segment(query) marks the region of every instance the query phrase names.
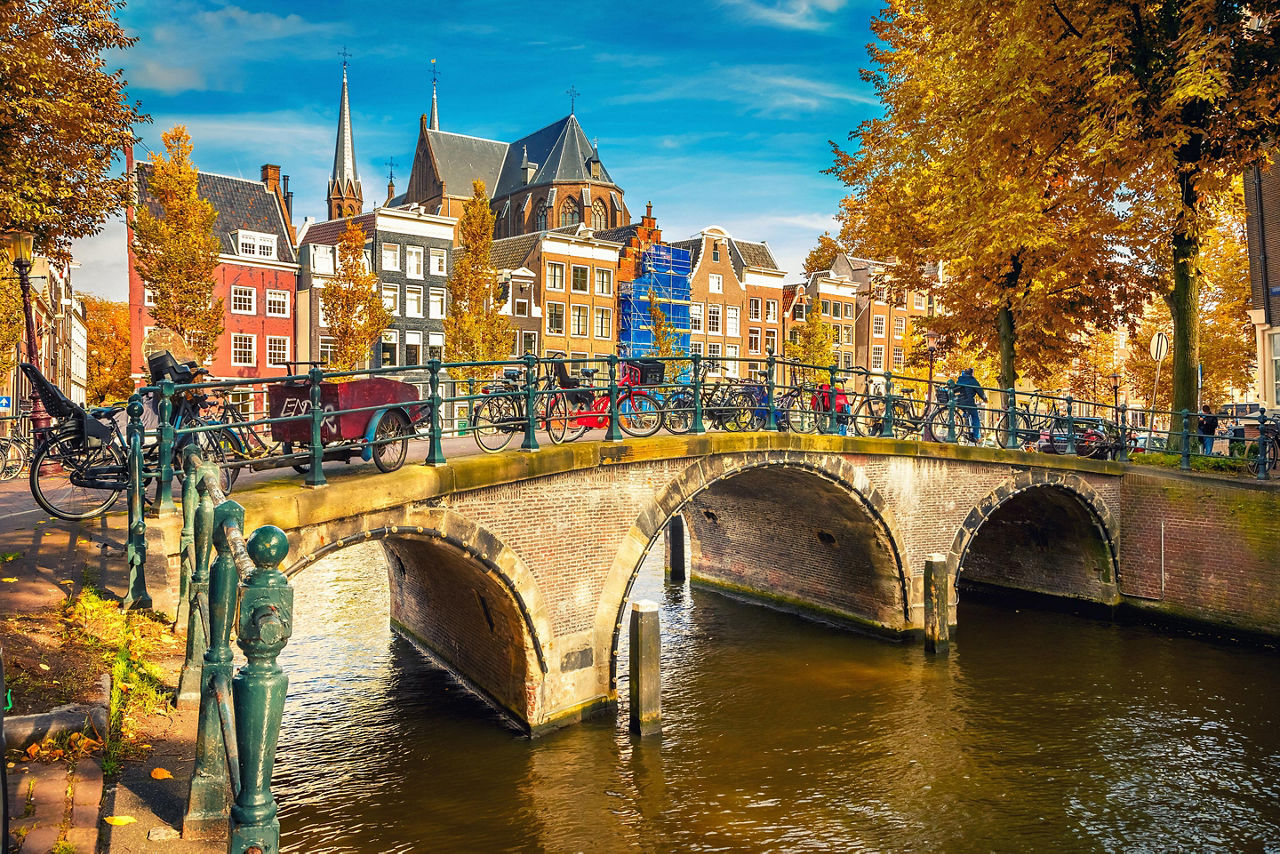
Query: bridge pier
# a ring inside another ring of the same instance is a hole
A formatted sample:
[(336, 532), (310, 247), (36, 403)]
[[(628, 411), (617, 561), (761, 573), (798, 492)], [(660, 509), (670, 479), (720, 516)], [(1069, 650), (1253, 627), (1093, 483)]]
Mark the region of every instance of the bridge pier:
[(688, 563), (685, 540), (685, 527), (683, 517), (677, 513), (672, 516), (665, 528), (665, 579), (667, 584), (674, 585), (683, 585), (686, 580)]

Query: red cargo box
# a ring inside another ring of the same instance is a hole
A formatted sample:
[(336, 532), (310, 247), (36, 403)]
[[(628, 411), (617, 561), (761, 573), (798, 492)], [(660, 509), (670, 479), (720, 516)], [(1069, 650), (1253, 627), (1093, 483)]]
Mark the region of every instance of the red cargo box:
[[(371, 377), (345, 382), (322, 382), (320, 388), (322, 409), (336, 414), (326, 416), (322, 422), (321, 443), (343, 440), (363, 439), (376, 408), (357, 412), (338, 412), (342, 410), (402, 405), (411, 422), (417, 420), (419, 406), (406, 406), (419, 400), (417, 388), (410, 384), (383, 377)], [(267, 388), (270, 418), (298, 418), (291, 421), (271, 424), (272, 439), (277, 442), (309, 443), (311, 439), (311, 422), (309, 417), (311, 410), (310, 385), (303, 384), (275, 384)]]

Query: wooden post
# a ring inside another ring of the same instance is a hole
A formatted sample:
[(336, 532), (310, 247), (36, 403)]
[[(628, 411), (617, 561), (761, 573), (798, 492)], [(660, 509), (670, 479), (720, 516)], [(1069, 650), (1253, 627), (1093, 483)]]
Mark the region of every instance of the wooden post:
[(685, 527), (683, 517), (677, 513), (671, 517), (665, 528), (665, 579), (667, 584), (679, 586), (685, 583), (687, 575), (687, 558), (685, 546)]
[(660, 627), (658, 605), (651, 601), (635, 601), (632, 607), (630, 630), (630, 667), (629, 686), (631, 731), (642, 735), (661, 734), (660, 675)]
[(924, 577), (924, 602), (925, 648), (928, 653), (945, 654), (949, 651), (950, 639), (950, 582), (946, 556), (936, 553), (926, 559)]

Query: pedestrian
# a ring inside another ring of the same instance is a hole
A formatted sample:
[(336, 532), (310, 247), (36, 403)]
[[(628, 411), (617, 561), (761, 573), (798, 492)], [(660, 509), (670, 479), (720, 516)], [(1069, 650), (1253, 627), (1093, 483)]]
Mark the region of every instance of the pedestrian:
[(981, 421), (979, 412), (977, 408), (977, 400), (980, 399), (983, 403), (987, 403), (987, 398), (980, 384), (975, 377), (971, 368), (962, 370), (955, 384), (956, 405), (961, 409), (963, 417), (967, 419), (969, 424), (973, 443), (978, 444), (980, 437)]
[(1210, 405), (1202, 405), (1202, 412), (1198, 420), (1198, 431), (1201, 437), (1202, 447), (1202, 454), (1209, 455), (1213, 453), (1214, 440), (1219, 424), (1219, 419), (1213, 414)]

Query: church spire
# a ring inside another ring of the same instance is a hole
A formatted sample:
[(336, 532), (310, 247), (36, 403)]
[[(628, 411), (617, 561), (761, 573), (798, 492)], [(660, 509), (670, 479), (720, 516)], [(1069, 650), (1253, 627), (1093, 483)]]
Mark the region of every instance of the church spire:
[(435, 64), (436, 60), (431, 58), (432, 72), (432, 95), (429, 130), (439, 130), (437, 99), (437, 91), (438, 71)]
[(333, 170), (329, 181), (327, 199), (329, 219), (336, 219), (360, 213), (362, 209), (362, 192), (357, 170), (350, 116), (347, 75), (347, 64), (344, 56), (342, 84), (337, 137)]

